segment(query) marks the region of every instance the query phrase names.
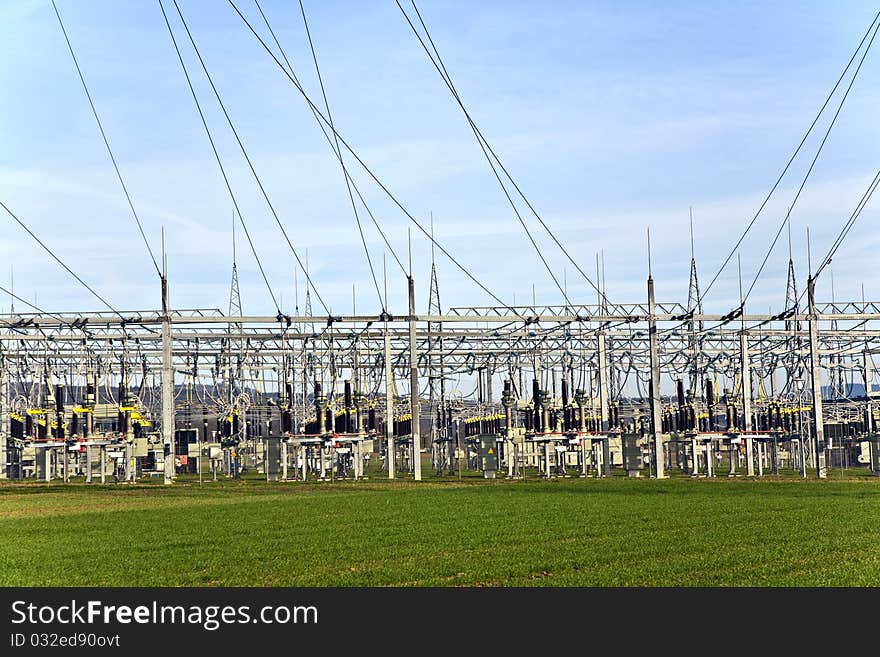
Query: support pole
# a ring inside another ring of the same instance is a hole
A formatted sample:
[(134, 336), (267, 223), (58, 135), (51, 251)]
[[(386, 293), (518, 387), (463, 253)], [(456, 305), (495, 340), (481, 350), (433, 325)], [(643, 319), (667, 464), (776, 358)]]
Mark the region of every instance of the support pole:
[(0, 480), (11, 478), (12, 474), (12, 470), (9, 464), (8, 442), (10, 439), (11, 428), (10, 415), (10, 404), (5, 360), (0, 354)]
[(90, 445), (87, 445), (85, 449), (86, 458), (85, 481), (87, 483), (92, 483), (92, 449)]
[(660, 371), (655, 306), (654, 283), (653, 278), (649, 275), (647, 282), (648, 294), (648, 313), (650, 349), (651, 387), (651, 399), (652, 437), (654, 445), (656, 478), (660, 479), (665, 478), (663, 444), (661, 431), (662, 427), (662, 418), (660, 388)]
[(418, 368), (418, 355), (416, 337), (416, 318), (414, 283), (414, 278), (410, 275), (408, 279), (409, 314), (410, 372), (410, 403), (412, 419), (413, 466), (414, 480), (421, 481), (420, 434), (420, 418)]
[(743, 435), (746, 445), (747, 475), (754, 476), (754, 458), (753, 439), (748, 433), (751, 429), (751, 381), (750, 360), (748, 346), (748, 335), (743, 331), (740, 336), (741, 370), (743, 414), (742, 427)]
[(162, 434), (164, 450), (164, 484), (172, 484), (174, 471), (174, 452), (173, 448), (174, 416), (173, 396), (174, 376), (172, 349), (171, 322), (168, 312), (168, 295), (167, 276), (163, 274), (161, 281), (162, 303), (162, 322), (161, 326), (162, 348), (162, 375), (161, 379), (162, 419)]
[(508, 472), (507, 477), (511, 479), (514, 475), (514, 456), (515, 452), (513, 440), (513, 407), (515, 400), (512, 393), (512, 389), (510, 380), (505, 380), (501, 401), (504, 408), (505, 422), (505, 430), (504, 434), (505, 440), (505, 454)]
[(394, 429), (393, 412), (393, 379), (391, 359), (391, 347), (388, 323), (386, 320), (384, 335), (384, 354), (386, 387), (385, 404), (386, 442), (386, 463), (388, 470), (388, 479), (395, 479), (395, 460)]
[(811, 276), (808, 280), (808, 296), (809, 310), (808, 319), (810, 350), (813, 410), (813, 424), (816, 474), (818, 478), (826, 478), (824, 446), (824, 434), (821, 383), (821, 367), (818, 343), (818, 322), (815, 303), (815, 279)]
[(600, 423), (598, 427), (600, 431), (606, 431), (610, 428), (608, 410), (609, 405), (608, 394), (608, 379), (606, 347), (606, 341), (604, 332), (600, 331), (597, 336), (598, 369), (600, 408)]
[(873, 364), (866, 343), (866, 348), (863, 354), (863, 375), (865, 387), (866, 408), (865, 412), (866, 428), (867, 433), (873, 433), (873, 416), (871, 399), (870, 395), (872, 386), (872, 372)]

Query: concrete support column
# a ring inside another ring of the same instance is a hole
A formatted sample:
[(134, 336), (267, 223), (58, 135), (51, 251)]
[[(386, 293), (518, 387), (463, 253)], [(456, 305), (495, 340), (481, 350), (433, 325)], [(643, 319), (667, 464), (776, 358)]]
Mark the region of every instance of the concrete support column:
[[(420, 429), (420, 413), (418, 367), (418, 354), (416, 338), (416, 318), (414, 283), (414, 278), (410, 275), (408, 279), (409, 319), (410, 374), (410, 402), (412, 418), (413, 466), (414, 480), (421, 481), (421, 465), (420, 450), (421, 446)], [(491, 382), (487, 387), (491, 391)]]
[[(164, 274), (161, 280), (162, 302), (162, 322), (161, 326), (162, 350), (161, 400), (162, 434), (164, 453), (164, 484), (171, 484), (174, 476), (174, 447), (173, 443), (174, 431), (174, 374), (172, 348), (171, 321), (168, 312), (168, 293), (167, 278)], [(128, 449), (126, 455), (126, 467), (129, 467)]]
[(609, 427), (609, 414), (608, 409), (609, 405), (608, 384), (608, 371), (605, 334), (600, 331), (597, 336), (598, 370), (600, 409), (600, 431), (607, 431)]
[(747, 334), (744, 331), (740, 336), (741, 370), (743, 413), (742, 428), (746, 446), (747, 476), (754, 476), (754, 453), (753, 438), (747, 433), (752, 430), (751, 423), (751, 373)]
[(649, 275), (647, 283), (648, 290), (649, 334), (650, 345), (651, 391), (651, 411), (652, 425), (651, 429), (655, 458), (655, 477), (660, 478), (665, 478), (665, 468), (662, 435), (662, 415), (660, 389), (660, 369), (655, 308), (654, 279)]
[(515, 402), (509, 381), (505, 381), (504, 388), (502, 395), (502, 403), (504, 408), (505, 420), (505, 454), (507, 465), (507, 476), (511, 479), (514, 475), (514, 444), (512, 439), (513, 435), (513, 406)]
[(0, 355), (0, 480), (10, 478), (12, 475), (9, 463), (8, 442), (11, 430), (9, 393), (4, 360)]
[(808, 318), (810, 353), (810, 368), (812, 387), (814, 444), (816, 473), (818, 478), (826, 478), (825, 456), (824, 450), (820, 447), (824, 446), (824, 432), (821, 384), (821, 366), (818, 343), (818, 323), (815, 302), (815, 281), (811, 276), (808, 280), (808, 295), (809, 311)]
[(386, 439), (386, 464), (388, 471), (388, 478), (394, 480), (396, 471), (393, 420), (393, 375), (392, 371), (390, 337), (388, 326), (388, 321), (385, 322), (384, 344), (385, 380), (386, 384), (385, 407)]
[[(866, 349), (863, 354), (863, 374), (866, 399), (870, 400), (870, 394), (872, 386), (872, 372), (873, 366), (870, 354), (867, 349), (867, 344)], [(872, 405), (869, 400), (866, 404), (866, 429), (868, 433), (874, 433), (873, 420)]]

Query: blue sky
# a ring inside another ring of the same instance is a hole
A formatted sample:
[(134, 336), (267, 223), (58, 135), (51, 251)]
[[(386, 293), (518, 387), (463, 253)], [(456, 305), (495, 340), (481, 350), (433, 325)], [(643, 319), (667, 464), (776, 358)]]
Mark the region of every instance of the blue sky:
[[(878, 9), (872, 2), (424, 2), (420, 9), (471, 114), (543, 217), (586, 272), (593, 274), (597, 252), (604, 251), (608, 295), (613, 301), (636, 302), (645, 299), (646, 229), (652, 230), (658, 300), (686, 301), (689, 254), (688, 208), (693, 205), (699, 270), (705, 286), (768, 191)], [(559, 303), (562, 297), (533, 251), (458, 110), (393, 2), (305, 2), (336, 127), (411, 212), (426, 223), (433, 212), (436, 239), (507, 303), (530, 301), (533, 283), (539, 303)], [(155, 1), (58, 0), (58, 5), (147, 235), (157, 251), (164, 225), (174, 307), (227, 307), (230, 276), (232, 208)], [(156, 308), (159, 284), (109, 162), (49, 0), (2, 0), (0, 15), (0, 197), (76, 271), (118, 308)], [(182, 10), (279, 215), (298, 250), (308, 254), (314, 284), (335, 314), (351, 312), (354, 284), (359, 314), (380, 311), (338, 165), (299, 95), (224, 1), (179, 0)], [(805, 229), (811, 227), (814, 259), (824, 253), (879, 166), (880, 55), (872, 49), (792, 217), (793, 247), (802, 287), (806, 272)], [(171, 20), (271, 285), (285, 312), (293, 313), (295, 264), (231, 137), (177, 20)], [(7, 288), (14, 269), (15, 291), (48, 310), (98, 309), (97, 303), (4, 215), (0, 281)], [(834, 261), (836, 298), (880, 297), (880, 276), (872, 266), (880, 237), (878, 204), (873, 201)], [(741, 249), (744, 278), (751, 280), (828, 123), (824, 120)], [(267, 0), (262, 5), (313, 101), (320, 96), (297, 4)], [(407, 258), (407, 220), (352, 163), (352, 172), (400, 257)], [(255, 315), (276, 312), (240, 229), (237, 250), (244, 310)], [(781, 240), (749, 302), (750, 311), (782, 308), (788, 245)], [(438, 254), (442, 306), (493, 304), (492, 300)], [(596, 295), (530, 219), (526, 219), (573, 302), (593, 302)], [(735, 260), (706, 298), (706, 309), (725, 312), (738, 304)], [(426, 311), (430, 244), (413, 232), (413, 256), (419, 308)], [(390, 311), (405, 311), (405, 280), (388, 256)], [(380, 277), (384, 244), (374, 229), (365, 224), (367, 241)], [(265, 32), (251, 0), (236, 3)], [(830, 299), (830, 276), (822, 275), (818, 296)]]

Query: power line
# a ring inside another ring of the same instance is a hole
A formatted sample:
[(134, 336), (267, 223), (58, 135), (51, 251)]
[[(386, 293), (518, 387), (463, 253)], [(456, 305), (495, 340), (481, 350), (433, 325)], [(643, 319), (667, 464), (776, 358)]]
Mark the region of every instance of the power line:
[[(439, 243), (430, 234), (412, 215), (381, 181), (376, 175), (364, 162), (357, 153), (334, 128), (330, 127), (331, 131), (338, 136), (339, 141), (388, 197), (421, 232), (474, 283), (502, 306), (512, 311), (518, 317), (522, 318), (516, 310), (504, 302), (481, 282)], [(297, 80), (289, 73), (232, 0), (227, 1), (261, 45), (282, 71), (325, 125), (329, 126), (329, 122), (311, 100)]]
[[(807, 173), (802, 181), (794, 200), (797, 201), (804, 186), (839, 114), (864, 60), (880, 26), (874, 27), (880, 13), (875, 16), (850, 59), (794, 153), (750, 223), (730, 254), (712, 280), (709, 287), (715, 282), (732, 256), (734, 252), (754, 224), (758, 216), (795, 158), (837, 89), (864, 44), (865, 40), (874, 28), (874, 32), (862, 56), (850, 82), (820, 145)], [(742, 315), (745, 301), (751, 293), (766, 263), (786, 224), (790, 222), (791, 207), (789, 207), (785, 217), (771, 244), (770, 248), (765, 256), (761, 266), (740, 306), (729, 313), (716, 327), (708, 328), (700, 332), (701, 335), (721, 327), (730, 321)], [(699, 297), (700, 302), (708, 291), (708, 286)], [(795, 308), (799, 303), (805, 291), (796, 299)], [(678, 326), (667, 330), (671, 332), (677, 330)], [(767, 322), (761, 322), (755, 326), (760, 326)]]
[[(334, 151), (338, 159), (343, 172), (344, 179), (359, 233), (379, 302), (380, 307), (385, 310), (382, 297), (369, 251), (364, 235), (360, 219), (352, 192), (341, 151), (339, 147), (338, 139), (334, 129), (333, 136), (335, 146)], [(333, 121), (328, 99), (319, 66), (315, 47), (311, 35), (302, 0), (299, 3), (308, 41), (323, 99), (324, 105), (331, 128), (333, 128)]]
[(158, 275), (162, 278), (162, 273), (145, 234), (143, 227), (134, 206), (111, 147), (79, 65), (66, 29), (54, 0), (52, 0), (52, 5), (58, 20), (66, 42), (93, 114), (117, 176), (141, 236)]
[(879, 22), (871, 37), (847, 87), (818, 148), (787, 212), (786, 216), (780, 226), (742, 302), (746, 301), (754, 288), (771, 254), (789, 219), (792, 210), (796, 204), (806, 183), (809, 178), (818, 159), (837, 120), (850, 91), (855, 81), (880, 27)]
[(869, 186), (862, 196), (859, 202), (835, 240), (812, 277), (815, 280), (824, 268), (831, 263), (832, 259), (864, 209), (880, 183), (880, 170), (878, 170)]
[[(70, 326), (74, 326), (75, 324), (57, 314), (44, 310), (36, 305), (19, 296), (2, 286), (0, 286), (0, 291), (10, 295), (12, 298), (21, 302), (40, 313), (47, 315), (56, 319), (63, 324)], [(6, 326), (11, 328), (14, 327), (15, 323), (7, 321)]]
[(159, 0), (159, 5), (176, 53), (195, 103), (203, 126), (205, 130), (228, 191), (243, 228), (250, 247), (274, 305), (280, 316), (281, 311), (256, 250), (245, 222), (223, 165), (193, 86), (187, 69), (178, 46), (168, 19), (162, 0)]
[(76, 280), (82, 285), (96, 298), (121, 319), (124, 319), (121, 314), (81, 278), (66, 265), (33, 231), (0, 200), (0, 205), (40, 246), (60, 265)]
[(843, 71), (826, 98), (818, 112), (797, 147), (744, 231), (722, 264), (700, 296), (700, 302), (706, 296), (728, 264), (753, 226), (795, 159), (839, 86), (862, 47), (866, 39), (880, 16), (880, 11), (877, 12)]
[[(394, 258), (403, 274), (407, 276), (407, 271), (385, 234), (362, 195), (356, 183), (349, 173), (348, 168), (343, 161), (341, 165), (348, 181), (351, 185), (380, 235)], [(281, 45), (271, 25), (258, 0), (253, 0), (271, 36), (283, 59), (292, 78), (299, 84), (298, 79), (284, 49)], [(310, 105), (310, 110), (327, 143), (339, 158), (342, 151), (338, 149), (338, 142), (334, 149), (334, 143), (327, 131), (314, 107)]]
[(504, 192), (518, 217), (519, 213), (509, 195), (495, 168), (494, 159), (506, 177), (532, 213), (557, 246), (586, 281), (601, 297), (607, 303), (607, 297), (582, 269), (572, 257), (543, 220), (503, 163), (466, 109), (425, 23), (415, 3), (411, 2), (433, 51), (433, 55), (428, 49), (424, 41), (398, 0), (396, 0), (398, 6), (418, 40), (464, 114), (478, 143)]
[(235, 138), (255, 180), (272, 214), (297, 262), (304, 271), (308, 282), (325, 311), (329, 314), (328, 308), (316, 288), (309, 274), (303, 266), (299, 255), (292, 243), (261, 181), (233, 122), (226, 108), (203, 59), (192, 34), (176, 0), (174, 1), (175, 7), (203, 70), (227, 122)]

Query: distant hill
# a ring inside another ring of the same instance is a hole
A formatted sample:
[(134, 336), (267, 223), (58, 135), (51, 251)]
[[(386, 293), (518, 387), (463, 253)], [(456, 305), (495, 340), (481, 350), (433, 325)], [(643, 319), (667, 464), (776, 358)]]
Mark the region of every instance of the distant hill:
[[(846, 397), (852, 398), (865, 397), (865, 387), (863, 383), (851, 383), (853, 384), (848, 384), (844, 393)], [(831, 386), (822, 386), (822, 393), (823, 399), (831, 399), (837, 396), (833, 391)], [(871, 389), (872, 393), (880, 392), (880, 385), (876, 384), (872, 384)]]

